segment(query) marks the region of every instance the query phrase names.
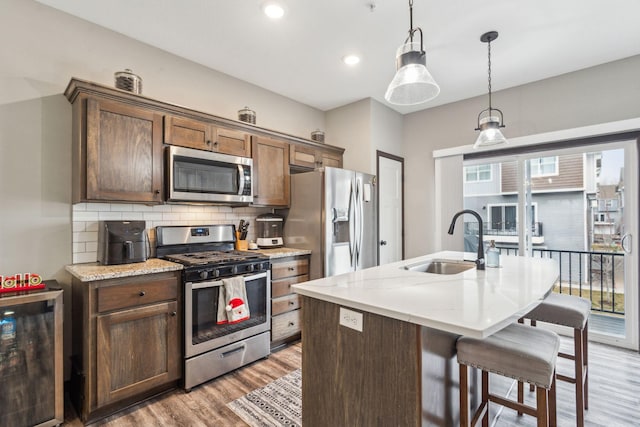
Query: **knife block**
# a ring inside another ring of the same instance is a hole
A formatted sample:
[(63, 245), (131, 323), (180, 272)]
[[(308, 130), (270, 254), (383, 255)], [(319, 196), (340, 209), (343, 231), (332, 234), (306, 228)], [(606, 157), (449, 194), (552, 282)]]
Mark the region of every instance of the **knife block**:
[(235, 231), (236, 235), (235, 249), (238, 250), (248, 250), (248, 241), (246, 240), (240, 240), (240, 237), (241, 233), (237, 231), (236, 232)]

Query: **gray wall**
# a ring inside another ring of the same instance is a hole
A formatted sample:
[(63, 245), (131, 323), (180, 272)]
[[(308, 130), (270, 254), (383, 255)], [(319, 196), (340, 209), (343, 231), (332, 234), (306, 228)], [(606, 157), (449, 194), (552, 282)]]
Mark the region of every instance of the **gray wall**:
[[(494, 93), (493, 104), (504, 112), (506, 127), (503, 134), (509, 138), (640, 117), (640, 55), (625, 59)], [(413, 257), (432, 252), (441, 238), (434, 235), (436, 215), (433, 150), (473, 144), (477, 135), (474, 130), (478, 113), (486, 107), (487, 97), (482, 96), (410, 114), (404, 117), (404, 148), (406, 156), (406, 195), (405, 222), (413, 224), (412, 234), (406, 236), (405, 247), (407, 257)], [(462, 199), (458, 204), (462, 208)]]

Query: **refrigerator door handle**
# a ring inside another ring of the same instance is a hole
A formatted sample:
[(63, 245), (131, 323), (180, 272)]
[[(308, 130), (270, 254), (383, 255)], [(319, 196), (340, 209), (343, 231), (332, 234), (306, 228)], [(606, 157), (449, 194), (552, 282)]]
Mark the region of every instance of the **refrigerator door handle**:
[(350, 185), (348, 208), (349, 234), (349, 247), (350, 265), (355, 269), (354, 261), (355, 249), (355, 231), (356, 233), (355, 224), (355, 201), (353, 183), (352, 181)]
[(358, 249), (357, 253), (358, 259), (358, 266), (361, 266), (360, 257), (363, 245), (364, 225), (364, 189), (362, 185), (362, 181), (358, 181), (360, 188), (358, 200), (359, 208), (359, 230)]

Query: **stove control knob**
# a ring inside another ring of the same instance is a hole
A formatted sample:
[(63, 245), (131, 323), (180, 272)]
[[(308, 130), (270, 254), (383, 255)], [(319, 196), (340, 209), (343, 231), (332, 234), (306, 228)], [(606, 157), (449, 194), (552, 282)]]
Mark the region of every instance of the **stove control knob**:
[(252, 264), (248, 265), (247, 270), (249, 272), (253, 272), (254, 270), (254, 266), (255, 265)]
[(208, 278), (208, 273), (205, 269), (205, 271), (200, 272), (200, 278), (203, 279), (203, 280)]
[(237, 274), (238, 272), (238, 266), (235, 266), (235, 264), (232, 268), (232, 274)]
[(214, 278), (218, 278), (220, 275), (220, 273), (218, 269), (216, 269), (212, 271)]

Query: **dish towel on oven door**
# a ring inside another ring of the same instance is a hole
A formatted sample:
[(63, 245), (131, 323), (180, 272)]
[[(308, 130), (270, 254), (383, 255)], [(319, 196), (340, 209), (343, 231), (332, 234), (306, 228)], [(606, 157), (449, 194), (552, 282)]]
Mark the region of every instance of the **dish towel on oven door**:
[(219, 287), (219, 293), (217, 317), (217, 324), (231, 324), (240, 322), (249, 319), (250, 315), (244, 279), (241, 275), (235, 277), (222, 279), (223, 285)]

